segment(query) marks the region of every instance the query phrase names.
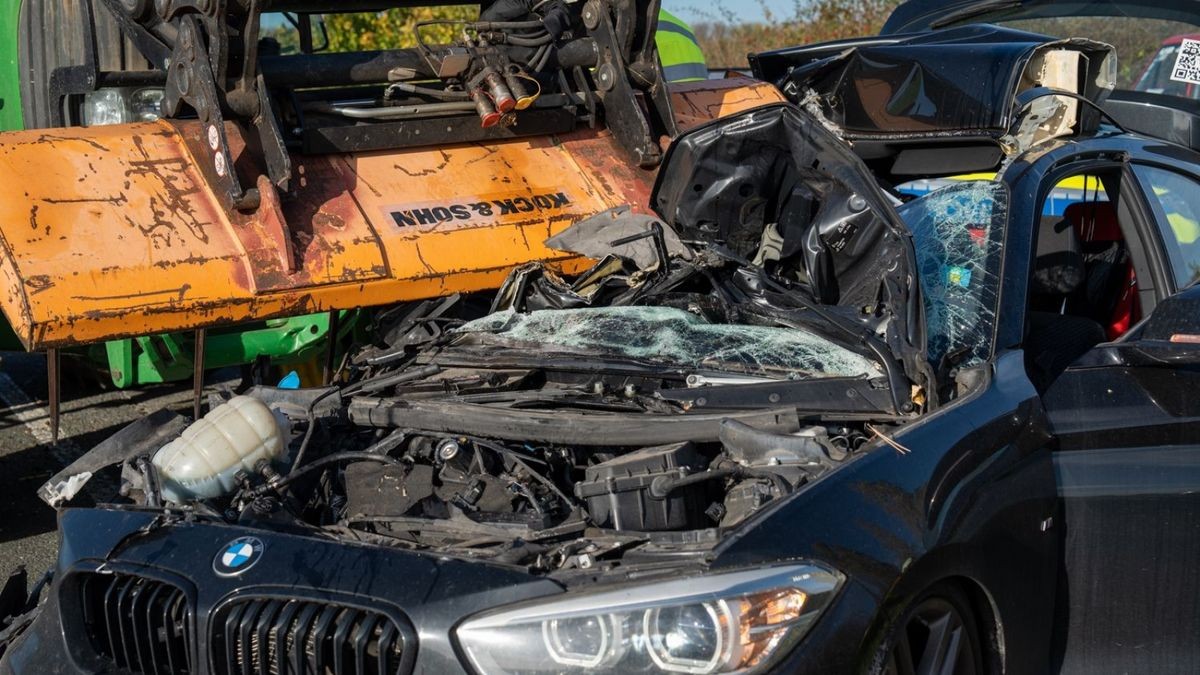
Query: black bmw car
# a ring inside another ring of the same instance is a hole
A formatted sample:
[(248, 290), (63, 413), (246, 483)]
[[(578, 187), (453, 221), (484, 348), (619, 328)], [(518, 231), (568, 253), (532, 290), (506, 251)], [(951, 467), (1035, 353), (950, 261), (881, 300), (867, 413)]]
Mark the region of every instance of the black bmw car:
[[(960, 3), (940, 14), (919, 0), (901, 7), (885, 36), (756, 55), (756, 76), (777, 83), (794, 103), (760, 108), (690, 131), (672, 144), (647, 211), (617, 210), (576, 224), (550, 243), (599, 261), (577, 278), (535, 264), (516, 269), (498, 294), (403, 305), (379, 314), (375, 340), (356, 349), (337, 386), (311, 391), (260, 387), (219, 402), (202, 421), (159, 412), (116, 434), (46, 484), (41, 494), (61, 509), (59, 565), (0, 634), (2, 673), (837, 673), (1195, 672), (1200, 666), (1200, 401), (1200, 155), (1178, 133), (1198, 118), (1173, 102), (1112, 96), (1117, 74), (1110, 45), (975, 21), (1053, 17), (1063, 3), (1014, 2)], [(83, 483), (108, 467), (120, 467), (122, 492), (110, 505), (70, 508)]]

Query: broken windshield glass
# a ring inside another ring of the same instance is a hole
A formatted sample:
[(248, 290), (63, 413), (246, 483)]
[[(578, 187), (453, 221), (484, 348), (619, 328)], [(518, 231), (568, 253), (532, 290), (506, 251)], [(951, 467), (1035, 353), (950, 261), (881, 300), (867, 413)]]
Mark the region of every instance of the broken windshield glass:
[(796, 378), (875, 377), (882, 375), (877, 363), (813, 333), (798, 329), (743, 325), (713, 324), (684, 310), (662, 307), (600, 307), (596, 308), (542, 310), (525, 313), (502, 311), (464, 325), (458, 332), (473, 334), (486, 344), (518, 344), (534, 346), (543, 351), (581, 352), (696, 369), (726, 369)]
[(937, 366), (946, 358), (963, 365), (976, 365), (990, 356), (996, 319), (1003, 230), (1008, 208), (1008, 192), (1004, 184), (988, 181), (970, 181), (946, 187), (900, 207), (899, 213), (912, 230), (926, 315), (928, 355), (931, 362)]

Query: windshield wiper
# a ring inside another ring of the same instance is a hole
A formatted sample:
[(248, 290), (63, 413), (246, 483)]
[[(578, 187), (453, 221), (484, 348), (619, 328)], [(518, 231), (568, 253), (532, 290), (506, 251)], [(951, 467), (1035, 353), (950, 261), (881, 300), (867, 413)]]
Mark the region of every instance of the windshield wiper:
[(661, 399), (706, 410), (754, 410), (773, 406), (786, 405), (804, 413), (813, 413), (829, 415), (868, 415), (874, 418), (894, 419), (899, 414), (892, 406), (892, 398), (881, 380), (860, 377), (744, 383), (683, 389), (664, 389), (655, 394)]

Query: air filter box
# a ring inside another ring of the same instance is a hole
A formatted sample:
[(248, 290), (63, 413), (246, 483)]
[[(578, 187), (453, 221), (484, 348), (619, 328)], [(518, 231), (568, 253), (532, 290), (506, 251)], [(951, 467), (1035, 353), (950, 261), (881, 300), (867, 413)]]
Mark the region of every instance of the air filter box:
[(671, 478), (683, 477), (706, 469), (708, 461), (690, 442), (639, 450), (587, 468), (584, 481), (575, 485), (575, 496), (585, 500), (593, 521), (599, 526), (612, 529), (642, 532), (699, 529), (710, 525), (705, 514), (710, 486), (704, 483), (679, 488), (663, 499), (650, 496), (650, 486), (655, 479), (665, 475)]

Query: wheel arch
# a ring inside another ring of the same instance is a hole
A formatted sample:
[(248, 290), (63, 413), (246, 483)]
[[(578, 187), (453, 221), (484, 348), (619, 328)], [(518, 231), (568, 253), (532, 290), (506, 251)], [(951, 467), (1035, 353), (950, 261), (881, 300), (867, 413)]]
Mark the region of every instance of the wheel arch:
[(897, 622), (914, 603), (928, 592), (942, 586), (950, 586), (961, 592), (967, 600), (978, 632), (979, 643), (984, 649), (984, 672), (988, 675), (1002, 675), (1006, 673), (1007, 651), (1006, 623), (994, 595), (977, 576), (962, 570), (930, 570), (931, 565), (921, 565), (919, 570), (910, 568), (898, 580), (879, 605), (880, 609), (871, 624), (860, 653), (864, 655), (859, 672), (876, 673), (883, 653), (882, 647), (895, 629)]

